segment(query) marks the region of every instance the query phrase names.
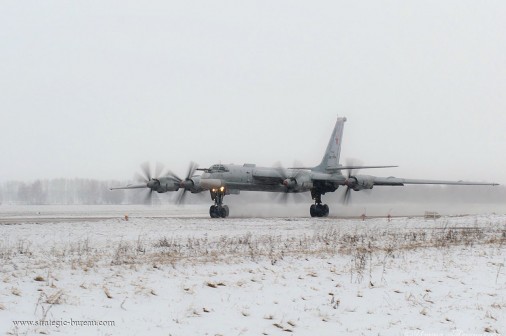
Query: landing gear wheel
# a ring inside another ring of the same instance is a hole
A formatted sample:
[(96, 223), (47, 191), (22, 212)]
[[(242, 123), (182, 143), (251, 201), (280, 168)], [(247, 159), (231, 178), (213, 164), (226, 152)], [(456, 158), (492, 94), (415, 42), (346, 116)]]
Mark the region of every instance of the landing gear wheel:
[(209, 213), (212, 219), (213, 218), (217, 218), (219, 217), (217, 206), (213, 205), (210, 208)]
[(227, 205), (222, 206), (212, 205), (209, 210), (209, 215), (210, 213), (211, 218), (225, 218), (229, 216), (229, 209)]
[(311, 217), (317, 217), (316, 205), (314, 204), (312, 205), (311, 205), (310, 209), (310, 213)]
[(323, 216), (321, 217), (327, 217), (329, 213), (329, 208), (327, 204), (324, 204), (322, 207), (323, 212)]
[(329, 213), (329, 209), (328, 205), (324, 204), (312, 204), (310, 208), (310, 213), (311, 217), (327, 217)]

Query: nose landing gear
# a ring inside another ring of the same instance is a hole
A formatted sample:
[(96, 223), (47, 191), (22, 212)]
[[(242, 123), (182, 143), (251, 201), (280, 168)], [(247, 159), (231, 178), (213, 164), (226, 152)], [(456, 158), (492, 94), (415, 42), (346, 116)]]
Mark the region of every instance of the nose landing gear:
[(214, 189), (210, 190), (211, 195), (211, 199), (216, 203), (210, 207), (209, 212), (211, 218), (225, 218), (229, 216), (229, 208), (227, 205), (223, 205), (223, 199), (225, 195), (225, 189), (226, 188), (222, 187), (218, 189)]

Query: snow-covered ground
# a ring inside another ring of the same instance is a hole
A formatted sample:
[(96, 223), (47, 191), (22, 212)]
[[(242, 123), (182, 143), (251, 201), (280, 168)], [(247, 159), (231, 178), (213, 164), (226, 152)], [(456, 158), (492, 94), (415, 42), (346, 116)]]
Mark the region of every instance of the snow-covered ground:
[[(183, 216), (180, 210), (166, 211), (162, 209), (81, 207), (44, 209), (5, 207), (0, 212), (0, 218), (18, 218), (0, 225), (0, 333), (16, 335), (34, 334), (73, 335), (342, 335), (445, 335), (506, 334), (506, 215), (478, 215), (427, 220), (421, 218), (367, 219), (255, 218), (208, 219), (205, 209), (196, 208), (192, 214)], [(114, 325), (82, 325), (91, 321), (99, 323), (112, 321)], [(41, 225), (29, 220), (38, 216), (47, 218)], [(49, 326), (20, 325), (42, 320)], [(129, 222), (121, 219), (126, 211), (130, 216)], [(72, 216), (83, 219), (65, 221)]]

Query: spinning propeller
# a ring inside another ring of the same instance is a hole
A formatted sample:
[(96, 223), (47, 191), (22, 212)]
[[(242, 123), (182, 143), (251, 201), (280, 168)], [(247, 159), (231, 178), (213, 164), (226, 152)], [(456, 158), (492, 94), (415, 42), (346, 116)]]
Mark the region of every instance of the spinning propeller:
[[(295, 175), (289, 174), (292, 169), (287, 170), (287, 169), (283, 167), (280, 163), (276, 163), (276, 170), (282, 180), (282, 183), (285, 189), (280, 195), (275, 197), (278, 200), (282, 203), (286, 204), (291, 194), (296, 201), (302, 199), (303, 197), (302, 195), (296, 192), (297, 187), (298, 183), (297, 179), (301, 176), (304, 170), (297, 170)], [(295, 166), (302, 166), (296, 163)]]
[(183, 204), (186, 196), (186, 192), (192, 189), (195, 185), (194, 181), (191, 179), (199, 166), (194, 162), (190, 162), (186, 176), (184, 180), (172, 172), (168, 171), (166, 176), (176, 181), (179, 185), (180, 190), (176, 197), (176, 204)]
[[(153, 171), (150, 165), (148, 162), (144, 162), (141, 166), (141, 173), (135, 173), (135, 181), (141, 182), (145, 184), (145, 186), (132, 186), (140, 188), (144, 187), (149, 188), (149, 190), (144, 198), (144, 203), (146, 204), (150, 203), (153, 191), (157, 191), (161, 186), (160, 180), (161, 176), (165, 176), (169, 174), (169, 172), (162, 174), (163, 169), (163, 165), (157, 162)], [(156, 175), (158, 177), (152, 177)]]
[(351, 191), (356, 183), (357, 182), (354, 176), (355, 176), (355, 172), (357, 172), (360, 170), (352, 167), (360, 166), (355, 161), (353, 162), (347, 162), (347, 166), (351, 168), (346, 168), (346, 172), (344, 184), (346, 187), (342, 200), (342, 203), (346, 205), (349, 204), (351, 197)]
[(199, 182), (193, 176), (198, 167), (196, 163), (191, 162), (186, 176), (184, 180), (179, 177), (171, 171), (167, 170), (163, 173), (163, 165), (158, 162), (153, 170), (148, 162), (144, 162), (141, 166), (141, 173), (136, 173), (134, 179), (141, 184), (128, 185), (124, 187), (120, 187), (110, 188), (110, 190), (129, 189), (141, 189), (148, 188), (149, 190), (144, 198), (144, 203), (149, 204), (154, 190), (159, 193), (163, 193), (169, 191), (180, 191), (176, 198), (176, 203), (179, 204), (183, 203), (187, 191), (192, 191), (199, 190)]

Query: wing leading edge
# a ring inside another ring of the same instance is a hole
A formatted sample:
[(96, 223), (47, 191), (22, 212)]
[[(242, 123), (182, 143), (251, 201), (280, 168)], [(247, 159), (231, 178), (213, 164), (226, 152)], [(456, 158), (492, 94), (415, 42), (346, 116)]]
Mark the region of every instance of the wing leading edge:
[(458, 181), (433, 180), (417, 179), (408, 179), (392, 177), (373, 177), (374, 185), (383, 186), (402, 186), (407, 184), (418, 185), (474, 185), (495, 186), (500, 185), (497, 183), (484, 182)]
[(137, 185), (129, 185), (122, 187), (113, 187), (109, 188), (110, 190), (114, 190), (131, 189), (136, 189), (147, 188), (147, 185), (145, 184), (141, 184)]

